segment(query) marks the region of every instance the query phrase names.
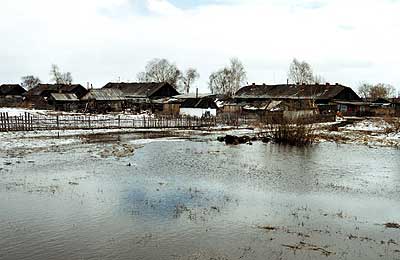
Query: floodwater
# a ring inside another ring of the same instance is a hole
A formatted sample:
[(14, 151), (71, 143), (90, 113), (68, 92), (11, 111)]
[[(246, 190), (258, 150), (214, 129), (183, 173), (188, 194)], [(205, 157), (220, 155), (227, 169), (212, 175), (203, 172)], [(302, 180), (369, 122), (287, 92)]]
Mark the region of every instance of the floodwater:
[(176, 139), (133, 140), (121, 138), (107, 142), (88, 142), (44, 150), (0, 152), (0, 259), (216, 259), (400, 259), (400, 229), (384, 227), (387, 222), (400, 223), (400, 150), (386, 148), (372, 149), (365, 146), (345, 145), (325, 143), (306, 148), (296, 148), (256, 142), (252, 145), (229, 146), (204, 137), (190, 140)]

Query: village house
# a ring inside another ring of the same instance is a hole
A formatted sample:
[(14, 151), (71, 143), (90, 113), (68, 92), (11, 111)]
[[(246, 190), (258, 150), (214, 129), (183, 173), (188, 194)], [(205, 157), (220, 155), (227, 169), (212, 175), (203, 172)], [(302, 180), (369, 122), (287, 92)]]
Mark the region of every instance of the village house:
[[(57, 106), (59, 108), (63, 107), (66, 99), (71, 99), (68, 102), (78, 102), (81, 97), (83, 97), (88, 91), (86, 88), (79, 84), (73, 84), (69, 85), (65, 84), (39, 84), (39, 85), (29, 90), (25, 95), (25, 104), (30, 107), (41, 109), (53, 109)], [(50, 95), (55, 93), (62, 94), (74, 94), (78, 100), (72, 101), (71, 98), (58, 96), (58, 99)], [(61, 104), (57, 103), (61, 102)]]
[(207, 117), (216, 116), (218, 108), (216, 102), (216, 95), (208, 94), (198, 94), (196, 91), (196, 94), (187, 94), (177, 95), (171, 98), (164, 101), (163, 108), (163, 114), (170, 115), (179, 115), (197, 117)]
[(77, 111), (80, 107), (80, 101), (76, 95), (75, 94), (61, 93), (51, 93), (48, 99), (48, 103), (54, 110), (61, 111)]
[(23, 87), (18, 84), (4, 84), (0, 86), (0, 106), (9, 107), (15, 107), (21, 105), (21, 104), (23, 100), (23, 96), (26, 92), (26, 91)]
[(162, 112), (165, 100), (179, 94), (175, 87), (170, 84), (165, 82), (161, 83), (152, 82), (150, 83), (109, 83), (104, 86), (103, 89), (111, 89), (118, 90), (122, 92), (126, 100), (126, 107), (132, 109), (138, 112), (142, 110), (150, 110), (154, 112)]
[(84, 112), (95, 112), (99, 113), (112, 112), (119, 112), (123, 110), (125, 106), (126, 99), (123, 92), (117, 89), (106, 89), (90, 89), (88, 93), (80, 99), (83, 106)]
[(232, 102), (228, 104), (227, 109), (224, 108), (224, 112), (234, 111), (237, 113), (254, 114), (261, 115), (273, 112), (283, 111), (284, 117), (305, 117), (317, 114), (334, 114), (338, 108), (344, 113), (353, 113), (362, 112), (360, 106), (348, 106), (346, 103), (338, 104), (337, 101), (348, 102), (361, 101), (360, 97), (350, 88), (339, 84), (332, 85), (328, 83), (326, 84), (313, 84), (309, 85), (303, 84), (259, 85), (253, 84), (242, 88), (238, 90)]

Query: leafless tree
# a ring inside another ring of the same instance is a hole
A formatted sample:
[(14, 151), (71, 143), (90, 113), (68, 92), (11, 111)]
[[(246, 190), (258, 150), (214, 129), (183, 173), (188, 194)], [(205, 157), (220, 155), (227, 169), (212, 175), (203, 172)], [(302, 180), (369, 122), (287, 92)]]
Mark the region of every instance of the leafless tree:
[(39, 78), (32, 75), (28, 75), (21, 78), (22, 82), (21, 85), (27, 90), (29, 90), (35, 87), (42, 82), (40, 80)]
[(181, 79), (183, 79), (182, 80), (184, 87), (184, 92), (188, 94), (192, 85), (200, 76), (196, 69), (192, 68), (188, 68), (190, 69), (187, 69)]
[(358, 88), (358, 93), (362, 98), (367, 99), (369, 97), (371, 88), (373, 87), (373, 85), (368, 83), (361, 83), (359, 87)]
[(389, 98), (394, 97), (396, 93), (395, 88), (391, 85), (389, 84), (385, 84), (381, 83), (374, 85), (366, 83), (362, 83), (359, 87), (358, 90), (359, 94), (364, 98), (378, 99), (379, 98)]
[(320, 84), (324, 84), (322, 83), (326, 82), (325, 78), (320, 75), (314, 75), (313, 78), (313, 82), (311, 83)]
[(156, 58), (148, 62), (145, 68), (145, 71), (141, 72), (137, 75), (137, 79), (142, 82), (168, 82), (176, 88), (178, 88), (178, 84), (181, 77), (181, 72), (175, 64), (171, 63), (166, 59), (160, 59)]
[(212, 93), (219, 94), (223, 94), (232, 97), (237, 91), (245, 82), (247, 77), (246, 72), (244, 66), (238, 58), (232, 58), (229, 65), (211, 74), (209, 78), (209, 88)]
[(57, 84), (72, 84), (73, 78), (72, 80), (72, 75), (70, 72), (62, 73), (57, 65), (53, 64), (51, 67), (51, 69), (50, 74), (52, 78), (51, 80)]
[(311, 67), (307, 62), (303, 61), (301, 62), (296, 59), (294, 59), (291, 64), (289, 69), (288, 76), (290, 81), (295, 84), (310, 84), (314, 83), (315, 78), (314, 80), (313, 72)]

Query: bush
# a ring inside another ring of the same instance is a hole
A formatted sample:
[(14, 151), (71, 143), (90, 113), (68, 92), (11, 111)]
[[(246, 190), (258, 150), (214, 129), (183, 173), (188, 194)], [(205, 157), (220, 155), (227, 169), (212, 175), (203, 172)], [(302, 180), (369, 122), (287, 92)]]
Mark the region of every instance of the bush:
[(313, 144), (316, 138), (312, 124), (307, 124), (301, 119), (295, 119), (293, 120), (282, 120), (282, 122), (267, 125), (268, 132), (271, 138), (275, 143), (292, 145), (297, 146), (303, 146)]

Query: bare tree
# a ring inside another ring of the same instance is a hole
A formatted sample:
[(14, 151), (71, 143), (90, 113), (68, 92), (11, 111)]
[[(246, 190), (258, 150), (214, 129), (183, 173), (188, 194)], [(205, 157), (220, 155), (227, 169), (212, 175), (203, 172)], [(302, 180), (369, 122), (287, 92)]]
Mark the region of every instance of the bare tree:
[(291, 64), (289, 69), (288, 76), (290, 81), (295, 84), (310, 84), (314, 83), (315, 79), (314, 80), (313, 72), (311, 67), (307, 62), (303, 61), (301, 62), (296, 59), (294, 59)]
[(320, 75), (314, 75), (313, 78), (313, 82), (311, 83), (320, 84), (324, 84), (322, 83), (326, 82), (325, 78)]
[(72, 84), (73, 78), (72, 80), (72, 75), (70, 72), (62, 73), (57, 65), (53, 64), (51, 67), (51, 69), (50, 74), (52, 78), (51, 80), (57, 84)]
[(368, 83), (361, 83), (359, 87), (358, 88), (358, 93), (362, 98), (367, 99), (369, 97), (371, 88), (373, 87), (373, 85)]
[(184, 92), (188, 94), (190, 92), (190, 88), (192, 85), (200, 76), (196, 69), (192, 68), (188, 68), (190, 69), (187, 69), (181, 79), (183, 79), (182, 80), (184, 87)]
[(150, 61), (145, 67), (145, 71), (141, 72), (137, 75), (137, 79), (142, 82), (168, 82), (176, 88), (178, 87), (178, 84), (181, 77), (181, 72), (175, 64), (171, 63), (166, 59), (159, 59), (157, 58)]
[(21, 85), (27, 90), (29, 90), (35, 87), (42, 82), (40, 80), (39, 78), (32, 75), (28, 75), (21, 78), (22, 82)]
[(211, 74), (209, 78), (209, 88), (212, 93), (219, 94), (223, 94), (232, 97), (239, 89), (245, 82), (247, 77), (246, 72), (244, 66), (238, 58), (232, 58), (229, 65)]
[(378, 99), (379, 98), (387, 98), (394, 97), (396, 93), (395, 89), (393, 86), (389, 84), (385, 84), (381, 83), (374, 85), (366, 83), (362, 83), (359, 87), (358, 90), (359, 94), (364, 98)]

